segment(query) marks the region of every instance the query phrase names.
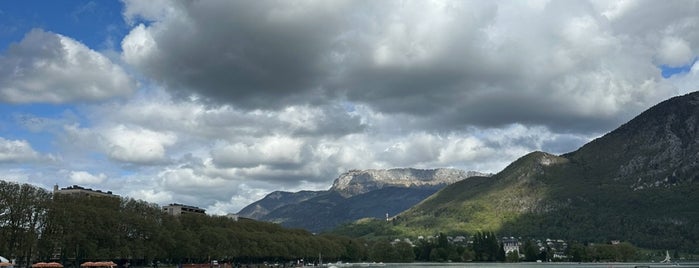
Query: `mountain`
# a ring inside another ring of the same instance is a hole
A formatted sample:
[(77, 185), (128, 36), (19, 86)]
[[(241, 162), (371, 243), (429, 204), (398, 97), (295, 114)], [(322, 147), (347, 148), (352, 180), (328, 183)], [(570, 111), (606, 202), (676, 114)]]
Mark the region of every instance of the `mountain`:
[(699, 93), (695, 92), (667, 100), (649, 109), (617, 129), (585, 145), (573, 152), (558, 156), (543, 152), (533, 152), (522, 157), (491, 178), (477, 177), (451, 184), (393, 219), (391, 225), (366, 221), (343, 227), (337, 232), (359, 236), (387, 233), (395, 235), (430, 235), (438, 232), (453, 233), (472, 233), (489, 229), (504, 236), (530, 236), (542, 238), (557, 238), (587, 242), (629, 241), (641, 247), (695, 251), (699, 248), (699, 188)]
[(304, 191), (294, 192), (276, 191), (269, 194), (263, 198), (245, 207), (238, 212), (238, 216), (254, 219), (259, 219), (270, 213), (272, 211), (280, 207), (292, 204), (296, 204), (307, 200), (317, 196), (325, 194), (325, 191)]
[(399, 187), (414, 187), (442, 185), (447, 185), (469, 177), (478, 176), (485, 176), (486, 174), (473, 171), (468, 172), (456, 169), (431, 169), (427, 170), (421, 169), (406, 168), (404, 169), (376, 170), (372, 169), (368, 170), (352, 170), (341, 175), (335, 180), (330, 190), (338, 193), (345, 197), (349, 197), (362, 194), (388, 186)]
[(472, 171), (468, 172), (455, 169), (432, 169), (428, 170), (408, 168), (400, 169), (376, 170), (352, 170), (342, 174), (335, 180), (332, 186), (328, 191), (274, 192), (262, 199), (243, 208), (238, 214), (242, 216), (265, 221), (277, 222), (286, 227), (301, 228), (316, 232), (328, 230), (341, 224), (368, 217), (384, 219), (386, 215), (393, 216), (413, 206), (447, 185), (476, 175), (483, 176), (489, 175)]
[(261, 218), (261, 220), (280, 223), (284, 226), (290, 228), (302, 228), (315, 232), (319, 232), (331, 229), (341, 224), (364, 218), (371, 218), (384, 219), (386, 215), (393, 216), (413, 206), (434, 193), (442, 187), (437, 186), (407, 187), (396, 187), (391, 186), (346, 198), (336, 191), (330, 191), (323, 195), (295, 204), (284, 206), (271, 212), (267, 215)]

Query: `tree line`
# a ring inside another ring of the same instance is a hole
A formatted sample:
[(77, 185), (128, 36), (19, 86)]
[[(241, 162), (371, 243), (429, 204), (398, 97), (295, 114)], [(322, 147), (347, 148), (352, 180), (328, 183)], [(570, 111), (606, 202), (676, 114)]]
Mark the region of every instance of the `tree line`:
[(23, 266), (38, 261), (57, 261), (69, 266), (76, 266), (85, 261), (114, 260), (121, 264), (128, 262), (132, 265), (147, 265), (151, 263), (206, 263), (212, 260), (227, 262), (252, 263), (266, 261), (293, 261), (301, 259), (316, 261), (321, 258), (326, 261), (365, 261), (369, 259), (368, 250), (370, 246), (366, 241), (335, 235), (314, 235), (304, 230), (284, 228), (276, 224), (243, 219), (236, 221), (225, 217), (187, 214), (172, 216), (164, 213), (159, 205), (129, 198), (58, 194), (31, 185), (0, 181), (0, 252), (3, 256), (15, 259)]

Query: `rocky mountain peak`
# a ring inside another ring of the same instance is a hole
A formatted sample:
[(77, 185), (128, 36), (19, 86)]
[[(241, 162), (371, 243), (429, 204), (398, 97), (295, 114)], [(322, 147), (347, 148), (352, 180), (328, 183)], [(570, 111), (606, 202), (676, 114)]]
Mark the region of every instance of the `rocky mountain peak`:
[(362, 194), (388, 186), (395, 187), (413, 187), (447, 185), (474, 176), (487, 176), (491, 175), (477, 172), (443, 168), (439, 169), (428, 169), (398, 168), (400, 169), (376, 170), (378, 169), (360, 170), (351, 170), (340, 175), (334, 182), (330, 190), (337, 192), (346, 197)]

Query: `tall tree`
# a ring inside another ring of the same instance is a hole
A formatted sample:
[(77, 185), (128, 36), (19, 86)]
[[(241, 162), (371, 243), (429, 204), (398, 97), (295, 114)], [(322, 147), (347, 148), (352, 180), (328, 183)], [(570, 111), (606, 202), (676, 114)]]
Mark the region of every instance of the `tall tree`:
[(37, 242), (39, 237), (43, 231), (46, 211), (46, 206), (50, 198), (50, 194), (46, 190), (27, 184), (20, 184), (0, 181), (0, 237), (4, 237), (0, 243), (0, 251), (5, 252), (9, 257), (14, 258), (22, 262), (28, 262), (37, 251)]
[(526, 262), (527, 261), (535, 261), (537, 260), (539, 251), (536, 245), (531, 239), (527, 239), (524, 243), (523, 248)]

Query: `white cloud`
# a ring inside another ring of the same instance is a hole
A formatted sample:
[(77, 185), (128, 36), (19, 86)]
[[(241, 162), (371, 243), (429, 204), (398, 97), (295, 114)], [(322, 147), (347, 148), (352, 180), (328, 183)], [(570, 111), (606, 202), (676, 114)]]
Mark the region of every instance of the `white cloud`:
[(169, 4), (167, 0), (136, 1), (130, 0), (124, 0), (125, 4), (125, 8), (123, 11), (123, 16), (125, 17), (126, 21), (132, 24), (138, 19), (151, 20), (149, 21), (156, 20), (164, 16), (171, 12), (175, 12), (175, 9), (169, 8)]
[(7, 181), (11, 181), (21, 183), (30, 183), (29, 178), (29, 173), (32, 171), (21, 168), (13, 168), (11, 169), (4, 169), (0, 170), (0, 177), (3, 180)]
[(272, 136), (253, 141), (253, 143), (249, 144), (238, 143), (217, 148), (212, 153), (215, 164), (227, 167), (254, 167), (260, 165), (285, 166), (286, 165), (297, 165), (302, 163), (302, 156), (304, 143), (300, 140), (289, 137), (279, 136)]
[(691, 68), (690, 68), (689, 72), (675, 75), (669, 78), (669, 81), (679, 89), (683, 93), (688, 93), (699, 90), (699, 61), (695, 61)]
[(69, 176), (71, 183), (78, 184), (93, 184), (91, 185), (103, 183), (107, 177), (105, 174), (101, 173), (94, 175), (88, 172), (84, 171), (71, 171)]
[(129, 127), (122, 125), (118, 125), (105, 130), (103, 135), (107, 153), (109, 157), (115, 160), (129, 163), (142, 164), (154, 164), (163, 162), (167, 160), (166, 151), (166, 147), (173, 145), (177, 140), (177, 136), (172, 133), (162, 133), (153, 131), (140, 127)]
[(139, 65), (143, 55), (150, 55), (157, 52), (157, 45), (152, 35), (144, 25), (141, 24), (131, 30), (130, 34), (124, 38), (122, 42), (123, 56), (124, 61), (130, 64)]
[(0, 137), (0, 163), (15, 163), (20, 162), (33, 161), (38, 160), (40, 156), (31, 146), (26, 140), (10, 140)]
[(180, 191), (186, 189), (189, 193), (204, 192), (210, 192), (215, 189), (223, 187), (226, 185), (227, 181), (220, 178), (212, 177), (208, 177), (200, 173), (200, 170), (196, 170), (190, 167), (184, 166), (179, 167), (171, 167), (158, 174), (162, 181), (162, 186), (169, 190)]
[(658, 54), (658, 58), (659, 64), (667, 65), (672, 67), (676, 67), (683, 66), (690, 63), (694, 60), (695, 56), (692, 52), (691, 48), (688, 42), (680, 38), (676, 37), (665, 37), (661, 42)]
[(175, 202), (177, 200), (173, 196), (172, 192), (162, 191), (164, 190), (148, 189), (144, 189), (143, 187), (139, 187), (139, 189), (135, 189), (127, 192), (129, 197), (135, 198), (158, 204), (163, 205)]
[(121, 67), (115, 64), (103, 55), (68, 37), (38, 29), (34, 29), (28, 33), (20, 43), (11, 45), (4, 55), (0, 56), (0, 100), (13, 103), (30, 103), (37, 102), (62, 103), (80, 101), (98, 101), (120, 96), (129, 96), (135, 89), (135, 83), (124, 71)]
[(625, 15), (627, 12), (639, 4), (640, 1), (632, 0), (619, 0), (615, 1), (601, 0), (596, 0), (591, 2), (597, 7), (599, 12), (609, 20), (614, 20)]

